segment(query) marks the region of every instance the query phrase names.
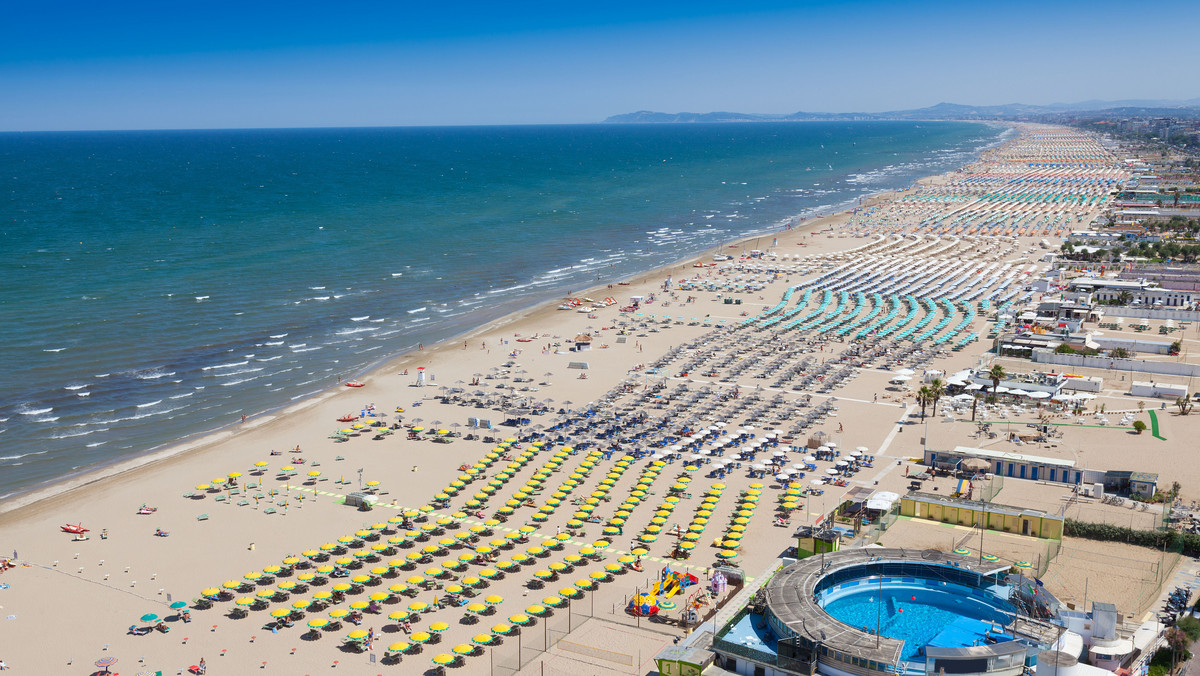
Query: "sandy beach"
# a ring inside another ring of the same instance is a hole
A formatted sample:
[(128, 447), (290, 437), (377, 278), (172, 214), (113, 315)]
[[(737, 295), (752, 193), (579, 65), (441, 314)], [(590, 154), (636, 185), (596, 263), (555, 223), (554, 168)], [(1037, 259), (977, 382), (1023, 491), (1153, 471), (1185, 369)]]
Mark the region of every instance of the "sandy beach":
[[(0, 575), (0, 657), (17, 673), (93, 674), (101, 657), (116, 658), (119, 673), (184, 673), (203, 658), (210, 673), (423, 673), (444, 653), (463, 674), (485, 674), (569, 623), (569, 643), (526, 659), (556, 674), (595, 663), (595, 673), (647, 673), (654, 653), (688, 630), (679, 621), (691, 603), (703, 618), (738, 588), (708, 601), (685, 589), (654, 623), (623, 612), (629, 596), (652, 585), (665, 565), (706, 580), (722, 551), (750, 580), (761, 579), (794, 541), (793, 529), (832, 510), (851, 489), (905, 491), (905, 471), (925, 446), (1015, 449), (1008, 441), (984, 442), (962, 409), (922, 420), (911, 390), (894, 386), (897, 369), (956, 371), (982, 364), (990, 346), (988, 313), (964, 314), (965, 295), (948, 309), (893, 305), (870, 277), (884, 268), (969, 277), (981, 292), (1021, 292), (1025, 269), (1042, 269), (1040, 243), (1099, 213), (1102, 203), (1083, 195), (1075, 206), (983, 203), (991, 183), (1027, 170), (1028, 158), (1047, 155), (1064, 131), (1024, 125), (1018, 137), (961, 170), (779, 233), (768, 257), (743, 257), (754, 241), (729, 243), (725, 262), (707, 255), (575, 294), (579, 307), (561, 311), (557, 300), (397, 358), (346, 387), (350, 373), (319, 396), (208, 436), (25, 495), (0, 507), (0, 544), (19, 564)], [(1087, 467), (1160, 472), (1162, 482), (1181, 481), (1185, 500), (1200, 497), (1200, 470), (1185, 461), (1193, 419), (1161, 413), (1163, 441), (1122, 428), (1063, 419), (1063, 437), (1029, 452), (1074, 460)], [(1143, 595), (1118, 596), (1121, 579), (1096, 575), (1088, 595), (1144, 610)], [(1108, 376), (1100, 402), (1146, 416), (1123, 382)], [(1059, 500), (1030, 482), (1012, 481), (997, 500)], [(816, 278), (847, 289), (790, 300), (788, 289)], [(995, 410), (993, 421), (1018, 426), (1039, 420), (1040, 410)], [(532, 616), (522, 640), (490, 631), (519, 613)], [(355, 628), (372, 632), (372, 651), (357, 652), (342, 645)], [(368, 513), (342, 503), (345, 495), (366, 490), (378, 500)], [(358, 627), (333, 614), (361, 600), (370, 607)], [(785, 481), (753, 468), (777, 458), (797, 473)], [(810, 438), (833, 442), (839, 456), (809, 460)], [(295, 627), (266, 628), (279, 610), (295, 611)], [(432, 633), (423, 647), (393, 618), (411, 614), (411, 631)], [(196, 601), (228, 583), (234, 588), (203, 610)], [(906, 313), (932, 318), (903, 339)], [(1085, 560), (1102, 559), (1105, 551), (1065, 542)], [(393, 643), (410, 643), (395, 665), (382, 658)], [(350, 588), (322, 605), (318, 596), (341, 583)], [(82, 541), (59, 528), (68, 523), (89, 529)], [(341, 629), (308, 629), (317, 618), (340, 622)], [(1068, 595), (1077, 583), (1064, 572), (1054, 579)], [(1027, 372), (1034, 364), (1001, 359), (1006, 368)], [(348, 571), (345, 579), (317, 571), (327, 564)], [(137, 635), (129, 629), (159, 624), (169, 630)], [(860, 446), (849, 477), (842, 463)], [(482, 634), (500, 645), (471, 647)], [(461, 607), (445, 603), (457, 584)], [(177, 602), (185, 602), (191, 621), (182, 621)], [(233, 617), (243, 598), (247, 617)]]

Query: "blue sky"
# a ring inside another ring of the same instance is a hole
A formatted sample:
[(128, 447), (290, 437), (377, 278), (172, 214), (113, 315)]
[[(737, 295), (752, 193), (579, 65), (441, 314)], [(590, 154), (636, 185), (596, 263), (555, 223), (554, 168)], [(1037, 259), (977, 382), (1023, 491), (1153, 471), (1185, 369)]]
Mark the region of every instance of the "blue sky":
[(282, 3), (245, 1), (67, 2), (7, 7), (5, 39), (0, 42), (0, 130), (584, 123), (635, 110), (710, 112), (878, 111), (920, 107), (943, 101), (977, 104), (1026, 103), (1135, 98), (1188, 99), (1200, 96), (1200, 72), (1195, 70), (1194, 27), (1200, 19), (1200, 4), (1169, 0), (1138, 10), (1136, 4), (1109, 2), (904, 2), (707, 2), (425, 2), (358, 0)]

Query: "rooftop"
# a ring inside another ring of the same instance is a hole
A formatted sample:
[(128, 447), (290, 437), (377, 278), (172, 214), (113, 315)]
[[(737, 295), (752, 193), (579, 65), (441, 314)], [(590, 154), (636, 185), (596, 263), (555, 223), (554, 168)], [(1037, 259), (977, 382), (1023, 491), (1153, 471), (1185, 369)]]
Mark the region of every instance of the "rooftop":
[(966, 457), (974, 457), (1013, 462), (1033, 463), (1037, 464), (1072, 468), (1076, 465), (1073, 460), (1068, 460), (1001, 451), (960, 446), (956, 446), (950, 453)]

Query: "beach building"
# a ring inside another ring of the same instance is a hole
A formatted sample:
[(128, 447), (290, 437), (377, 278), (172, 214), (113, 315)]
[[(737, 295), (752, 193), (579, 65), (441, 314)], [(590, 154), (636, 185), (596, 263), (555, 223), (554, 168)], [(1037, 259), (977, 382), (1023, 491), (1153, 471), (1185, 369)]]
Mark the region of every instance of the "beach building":
[(901, 498), (900, 514), (905, 516), (964, 526), (981, 526), (990, 530), (1022, 534), (1026, 536), (1061, 540), (1063, 529), (1063, 517), (1049, 514), (1043, 511), (961, 498), (956, 498), (920, 492), (911, 492)]
[(838, 552), (841, 534), (833, 530), (811, 525), (800, 526), (795, 533), (796, 541), (797, 558), (802, 559), (821, 553)]
[(1074, 461), (989, 449), (956, 446), (953, 450), (925, 449), (923, 462), (928, 466), (951, 471), (960, 470), (965, 460), (976, 458), (986, 461), (990, 466), (990, 473), (999, 476), (1073, 484), (1082, 482), (1082, 472), (1075, 468)]
[[(1065, 375), (1035, 371), (1027, 373), (1010, 373), (1001, 381), (997, 392), (1001, 394), (1015, 390), (1022, 393), (1041, 392), (1046, 393), (1047, 397), (1037, 398), (1049, 398), (1059, 395), (1067, 379)], [(981, 391), (987, 394), (991, 394), (993, 390), (993, 383), (986, 370), (978, 369), (971, 372), (967, 377), (970, 383), (981, 386)]]
[(1095, 302), (1112, 302), (1122, 300), (1124, 294), (1129, 294), (1129, 305), (1149, 305), (1179, 308), (1192, 307), (1198, 299), (1197, 293), (1186, 289), (1167, 289), (1143, 278), (1135, 279), (1121, 279), (1082, 277), (1071, 281), (1069, 289), (1089, 293)]

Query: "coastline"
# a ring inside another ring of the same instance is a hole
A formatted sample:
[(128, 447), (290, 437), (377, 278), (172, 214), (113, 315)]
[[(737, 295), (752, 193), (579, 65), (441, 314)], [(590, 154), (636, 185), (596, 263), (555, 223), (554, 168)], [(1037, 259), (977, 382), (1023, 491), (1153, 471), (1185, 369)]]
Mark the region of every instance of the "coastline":
[[(64, 478), (35, 485), (4, 496), (0, 506), (0, 525), (47, 500), (57, 499), (109, 479), (144, 469), (163, 465), (214, 446), (234, 437), (239, 429), (248, 430), (302, 413), (337, 395), (346, 388), (338, 384), (332, 384), (303, 399), (248, 415), (245, 423), (235, 422), (198, 432), (181, 439), (148, 449), (133, 456), (82, 468)], [(731, 239), (715, 247), (627, 276), (622, 280), (612, 280), (613, 284), (642, 277), (640, 284), (646, 284), (651, 277), (661, 277), (673, 271), (690, 269), (692, 264), (723, 249), (735, 248), (768, 236), (776, 237), (786, 233), (809, 233), (838, 224), (852, 216), (855, 210), (879, 205), (918, 185), (924, 185), (955, 173), (1009, 139), (1002, 139), (977, 149), (965, 164), (952, 171), (926, 175), (912, 179), (908, 186), (888, 188), (861, 197), (851, 203), (832, 205), (812, 216), (797, 215), (777, 221), (778, 230), (765, 230)], [(510, 312), (482, 325), (467, 329), (426, 346), (424, 354), (432, 354), (462, 340), (509, 328), (535, 317), (553, 313), (562, 299), (556, 296)], [(404, 368), (423, 352), (411, 349), (383, 357), (348, 375), (345, 379), (363, 381), (388, 371)], [(571, 295), (591, 296), (610, 289), (608, 282), (577, 290), (570, 290)], [(1018, 129), (1015, 125), (990, 125), (1012, 129)], [(799, 223), (788, 229), (788, 222)]]
[[(186, 670), (202, 658), (232, 674), (267, 668), (302, 674), (332, 667), (372, 669), (384, 645), (408, 674), (436, 653), (462, 653), (463, 674), (481, 676), (521, 646), (485, 638), (478, 650), (468, 643), (525, 613), (540, 619), (587, 588), (583, 601), (559, 610), (584, 617), (568, 638), (579, 645), (647, 659), (696, 625), (669, 611), (654, 628), (625, 611), (630, 592), (649, 585), (662, 565), (705, 579), (731, 559), (751, 583), (765, 579), (795, 543), (794, 526), (820, 522), (849, 495), (903, 490), (930, 434), (934, 449), (970, 445), (975, 425), (944, 410), (922, 430), (913, 391), (889, 384), (900, 367), (952, 373), (978, 364), (982, 342), (963, 349), (933, 348), (933, 340), (887, 341), (885, 332), (859, 342), (825, 319), (870, 321), (884, 306), (839, 307), (822, 316), (806, 296), (787, 314), (811, 325), (769, 327), (744, 321), (779, 305), (780, 293), (798, 283), (816, 285), (890, 269), (920, 275), (986, 266), (1025, 267), (1038, 239), (942, 237), (920, 226), (937, 206), (914, 208), (911, 203), (982, 180), (1000, 184), (1042, 128), (1032, 126), (1018, 141), (961, 169), (916, 179), (911, 190), (882, 191), (863, 200), (864, 210), (844, 210), (779, 233), (775, 264), (754, 260), (698, 266), (713, 249), (627, 278), (629, 286), (593, 286), (574, 295), (646, 298), (641, 307), (560, 311), (552, 301), (539, 303), (418, 350), (395, 355), (363, 375), (364, 389), (335, 387), (187, 444), (171, 445), (151, 461), (79, 478), (79, 485), (0, 515), (0, 549), (11, 549), (18, 564), (3, 577), (9, 664), (48, 673), (72, 673), (98, 656), (119, 658), (125, 669)], [(1089, 588), (1133, 618), (1153, 603), (1149, 581), (1116, 573), (1098, 584), (1095, 569), (1064, 553), (1065, 564), (1045, 582), (1061, 598), (1076, 599)], [(1087, 425), (1071, 427), (1072, 443), (1041, 447), (1042, 454), (1066, 459), (1080, 441), (1088, 447), (1088, 467), (1124, 467), (1122, 428)], [(904, 521), (886, 535), (906, 547), (945, 549), (951, 536), (942, 524)], [(1012, 562), (1036, 560), (1043, 540), (996, 533), (984, 551)], [(354, 626), (304, 630), (337, 620), (362, 607), (361, 630), (375, 630), (376, 652), (352, 654), (341, 640)], [(1003, 499), (1054, 509), (1060, 489), (1033, 481), (1011, 481)], [(440, 603), (454, 586), (497, 598), (489, 620)], [(834, 458), (796, 456), (814, 441), (867, 454), (862, 467)], [(742, 596), (716, 589), (701, 620), (737, 609)], [(70, 636), (68, 651), (46, 651), (40, 639), (51, 625)], [(365, 515), (342, 498), (363, 489), (376, 492), (375, 510)], [(401, 619), (443, 645), (390, 648), (412, 640)], [(532, 659), (570, 666), (573, 658), (546, 649)], [(780, 468), (764, 475), (752, 464), (764, 450)], [(162, 637), (135, 623), (151, 614), (163, 618)], [(1084, 506), (1100, 516), (1129, 519), (1124, 509)], [(988, 318), (969, 313), (974, 337), (985, 332)], [(342, 432), (362, 407), (378, 415)], [(1163, 418), (1166, 437), (1184, 435), (1179, 422)], [(1002, 280), (992, 295), (1021, 290)], [(320, 550), (335, 551), (322, 573)], [(932, 490), (953, 491), (948, 477)], [(194, 624), (174, 611), (190, 607)], [(743, 236), (721, 246), (748, 246)], [(272, 616), (295, 620), (277, 627)]]

